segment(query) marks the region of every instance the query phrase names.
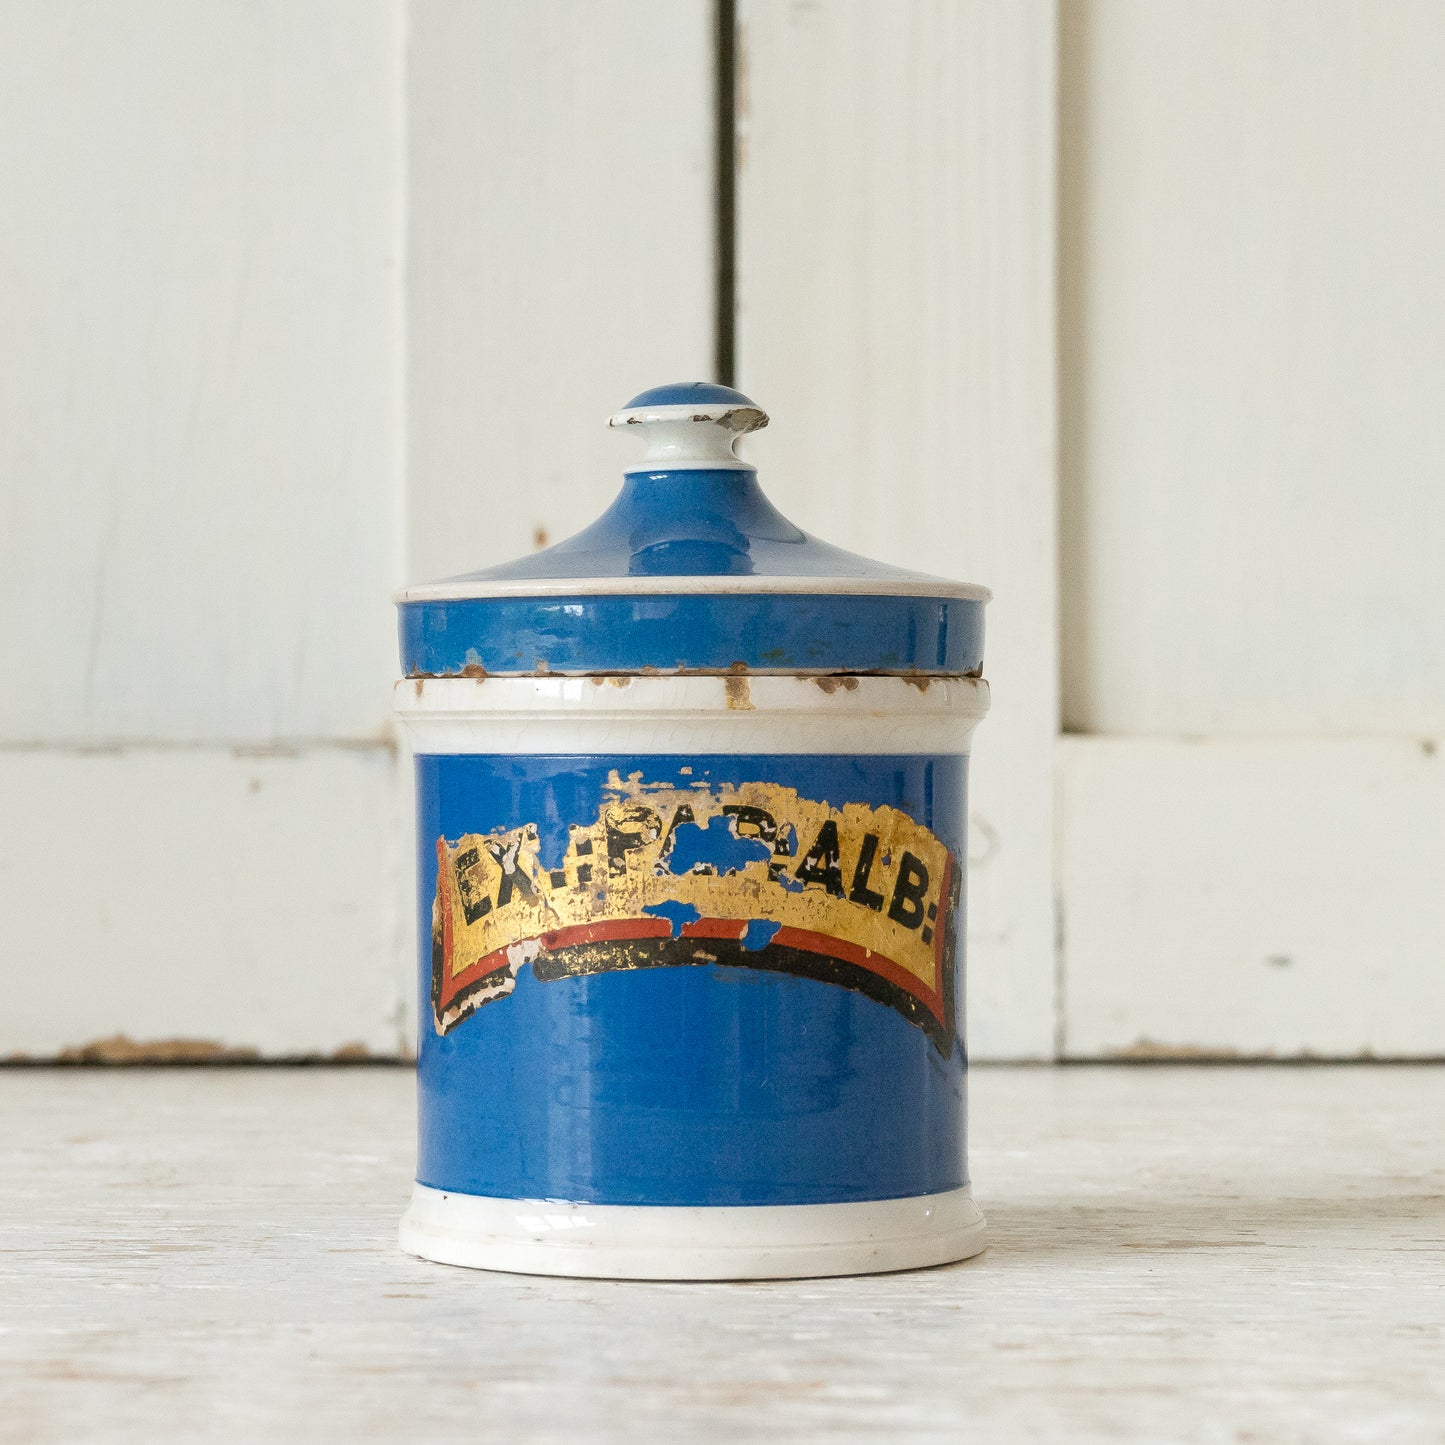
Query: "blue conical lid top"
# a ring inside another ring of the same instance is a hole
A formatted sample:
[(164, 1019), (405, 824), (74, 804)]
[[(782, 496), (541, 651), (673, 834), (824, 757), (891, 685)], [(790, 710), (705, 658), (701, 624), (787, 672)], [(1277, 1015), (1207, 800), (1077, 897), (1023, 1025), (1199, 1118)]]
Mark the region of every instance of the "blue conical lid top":
[(726, 386), (699, 382), (656, 387), (633, 398), (608, 424), (642, 437), (646, 453), (625, 469), (622, 490), (601, 517), (570, 538), (530, 556), (406, 591), (401, 595), (403, 658), (408, 674), (756, 670), (760, 671), (977, 673), (981, 665), (982, 613), (988, 590), (876, 562), (810, 536), (785, 518), (761, 491), (755, 468), (735, 454), (737, 438), (766, 426), (769, 418), (749, 397)]

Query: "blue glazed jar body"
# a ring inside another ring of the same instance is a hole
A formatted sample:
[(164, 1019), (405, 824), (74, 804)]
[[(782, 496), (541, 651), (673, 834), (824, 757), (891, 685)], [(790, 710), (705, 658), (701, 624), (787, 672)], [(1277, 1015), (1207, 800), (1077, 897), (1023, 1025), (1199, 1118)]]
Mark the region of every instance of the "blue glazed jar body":
[[(422, 1023), (419, 1052), (420, 1182), (435, 1189), (497, 1197), (624, 1205), (751, 1206), (841, 1203), (940, 1193), (967, 1184), (957, 859), (964, 857), (966, 757), (960, 754), (801, 754), (419, 755), (416, 762)], [(576, 838), (601, 870), (608, 837), (612, 860), (647, 870), (659, 901), (578, 899)], [(467, 908), (491, 929), (471, 953), (502, 937), (531, 956), (513, 966), (495, 950), (477, 960), (444, 937), (440, 910), (454, 911), (465, 934)], [(880, 956), (859, 959), (850, 941), (881, 925), (907, 947), (917, 975)], [(485, 853), (535, 827), (535, 864), (507, 876)], [(559, 926), (529, 940), (527, 888), (552, 907)], [(941, 845), (925, 863), (898, 841), (906, 820)], [(618, 849), (616, 819), (627, 812), (625, 841), (654, 829), (656, 848)], [(731, 916), (752, 892), (766, 917)]]

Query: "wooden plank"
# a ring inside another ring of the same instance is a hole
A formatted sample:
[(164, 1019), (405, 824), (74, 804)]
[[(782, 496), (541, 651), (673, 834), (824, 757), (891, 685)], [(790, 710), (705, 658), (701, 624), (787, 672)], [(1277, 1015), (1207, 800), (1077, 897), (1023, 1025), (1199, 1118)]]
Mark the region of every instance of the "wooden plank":
[(1364, 6), (1352, 0), (1070, 1), (1063, 35), (1062, 242), (1066, 723), (1075, 730), (1116, 733), (1438, 732), (1445, 724), (1445, 592), (1439, 584), (1445, 525), (1439, 458), (1445, 453), (1444, 188), (1432, 182), (1445, 149), (1445, 8), (1430, 0)]
[(993, 6), (978, 0), (906, 0), (882, 18), (865, 0), (806, 6), (742, 0), (739, 6), (738, 348), (740, 384), (775, 417), (750, 450), (773, 497), (803, 527), (863, 553), (993, 586), (987, 672), (994, 688), (994, 711), (978, 735), (973, 770), (969, 1009), (971, 1046), (977, 1056), (1048, 1057), (1054, 1045), (1054, 948), (1051, 902), (1051, 752), (1056, 731), (1054, 420), (1054, 6), (1045, 2)]
[[(408, 49), (407, 574), (416, 581), (472, 570), (560, 540), (594, 518), (613, 497), (634, 451), (604, 423), (636, 391), (664, 381), (711, 376), (714, 345), (712, 10), (706, 0), (652, 7), (643, 0), (546, 0), (525, 6), (476, 5), (465, 0), (412, 0)], [(407, 852), (401, 949), (408, 1050), (415, 1034), (415, 904), (410, 892), (411, 852)], [(410, 758), (399, 770), (407, 845), (412, 831)]]
[(237, 749), (178, 747), (86, 752), (16, 749), (0, 750), (0, 794), (5, 800), (6, 827), (0, 831), (0, 915), (6, 919), (7, 988), (0, 1019), (0, 1057), (83, 1057), (101, 1059), (383, 1054), (408, 1049), (397, 966), (401, 861), (391, 751), (385, 748)]
[(34, 741), (376, 739), (388, 724), (386, 681), (395, 667), (387, 594), (396, 579), (399, 383), (400, 27), (396, 0), (139, 1), (115, 7), (67, 2), (8, 8), (0, 78), (0, 483), (8, 499), (0, 528), (0, 667), (12, 681), (0, 702), (0, 740)]
[(394, 1233), (413, 1169), (414, 1080), (402, 1069), (35, 1071), (0, 1072), (0, 1169), (6, 1204), (0, 1235), (0, 1437), (12, 1442), (468, 1438), (520, 1441), (879, 1442), (1438, 1441), (1445, 1418), (1440, 1362), (1445, 1350), (1445, 1174), (1439, 1144), (1445, 1069), (978, 1069), (972, 1082), (976, 1183), (991, 1223), (990, 1250), (962, 1266), (864, 1278), (713, 1286), (527, 1279), (430, 1265), (399, 1253)]
[(1060, 887), (1065, 972), (1066, 1048), (1069, 1057), (1445, 1057), (1445, 974), (1440, 965), (1445, 909), (1439, 874), (1445, 851), (1445, 759), (1437, 741), (1349, 739), (1171, 741), (1068, 737), (1061, 746)]
[(604, 423), (633, 393), (661, 382), (710, 376), (713, 362), (713, 156), (712, 5), (702, 0), (658, 6), (643, 0), (544, 0), (523, 6), (479, 5), (467, 0), (420, 0), (412, 6), (409, 54), (408, 493), (409, 573), (418, 580), (472, 570), (559, 540), (592, 519), (611, 500), (634, 451)]

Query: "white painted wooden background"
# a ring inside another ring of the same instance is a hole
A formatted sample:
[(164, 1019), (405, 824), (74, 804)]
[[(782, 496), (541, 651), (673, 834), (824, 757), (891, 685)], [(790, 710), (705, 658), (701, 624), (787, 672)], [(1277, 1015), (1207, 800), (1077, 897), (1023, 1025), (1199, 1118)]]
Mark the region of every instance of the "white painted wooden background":
[(0, 1055), (126, 1050), (125, 1040), (283, 1053), (397, 1049), (402, 1032), (395, 776), (387, 691), (394, 651), (388, 592), (402, 573), (403, 15), (383, 0), (136, 0), (124, 5), (13, 0), (0, 10), (0, 660), (0, 960)]
[(1060, 103), (1063, 717), (1073, 736), (1061, 754), (1059, 832), (1064, 1048), (1082, 1057), (1134, 1052), (1445, 1056), (1445, 666), (1445, 130), (1445, 8), (1435, 0), (1093, 0), (1063, 6)]
[[(1444, 1054), (1445, 560), (1445, 194), (1435, 182), (1445, 150), (1445, 10), (1432, 1), (1228, 0), (900, 0), (737, 0), (736, 377), (775, 417), (749, 449), (775, 499), (806, 528), (888, 559), (992, 584), (988, 664), (996, 709), (977, 737), (972, 803), (970, 1029), (976, 1057)], [(627, 449), (602, 420), (644, 385), (712, 374), (716, 349), (716, 18), (712, 0), (476, 4), (463, 0), (136, 0), (127, 6), (9, 1), (0, 58), (0, 649), (11, 682), (0, 704), (0, 1056), (405, 1054), (413, 1036), (406, 767), (391, 734), (392, 588), (555, 541), (606, 505)]]

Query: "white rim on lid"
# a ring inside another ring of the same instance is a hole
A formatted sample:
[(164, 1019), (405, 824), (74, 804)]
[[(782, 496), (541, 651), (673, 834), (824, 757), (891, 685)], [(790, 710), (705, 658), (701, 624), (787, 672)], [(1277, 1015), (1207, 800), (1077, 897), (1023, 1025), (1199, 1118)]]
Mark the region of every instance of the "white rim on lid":
[(396, 603), (522, 597), (626, 595), (636, 593), (656, 595), (735, 594), (803, 594), (865, 596), (932, 597), (990, 602), (993, 595), (989, 588), (975, 584), (938, 580), (805, 576), (610, 576), (545, 579), (480, 580), (461, 577), (412, 586), (394, 594)]

